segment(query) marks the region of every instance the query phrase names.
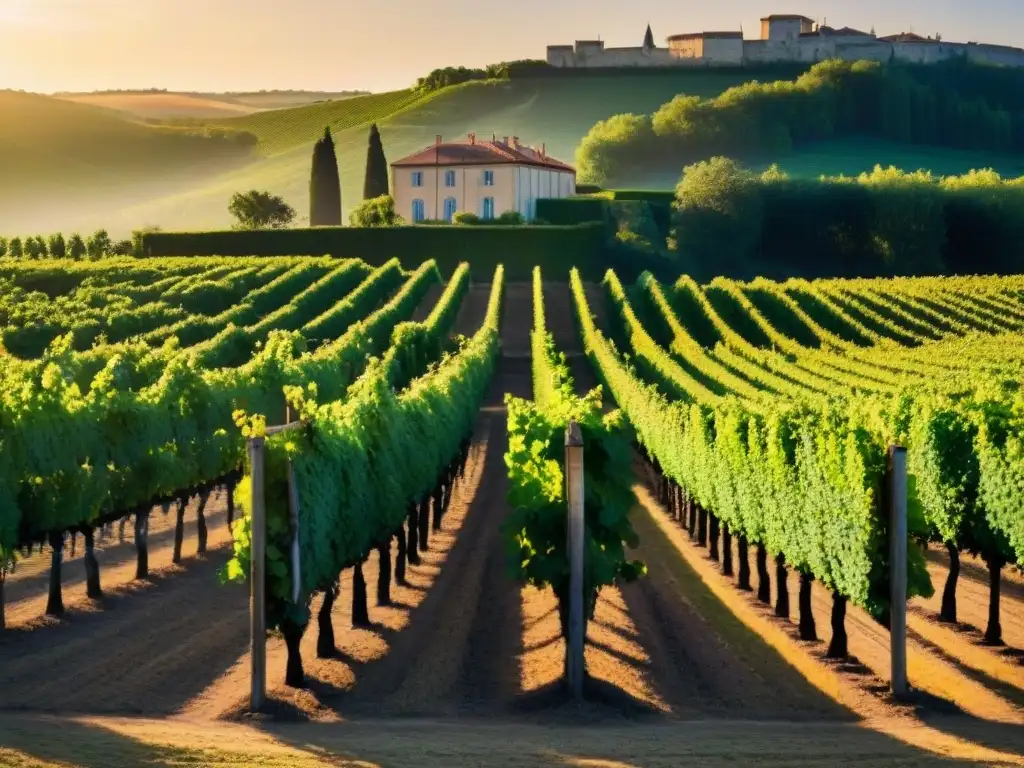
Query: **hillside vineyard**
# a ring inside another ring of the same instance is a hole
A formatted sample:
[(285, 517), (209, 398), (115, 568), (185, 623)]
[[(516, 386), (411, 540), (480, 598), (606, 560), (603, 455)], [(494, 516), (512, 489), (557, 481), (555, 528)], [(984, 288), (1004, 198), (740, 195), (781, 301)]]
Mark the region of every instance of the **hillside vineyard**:
[[(0, 374), (0, 553), (4, 567), (42, 541), (54, 552), (48, 612), (61, 613), (61, 552), (69, 535), (82, 534), (90, 550), (95, 530), (125, 517), (135, 522), (138, 575), (147, 573), (146, 531), (152, 509), (177, 507), (177, 556), (185, 504), (199, 496), (199, 519), (212, 492), (227, 488), (236, 544), (226, 576), (243, 578), (249, 557), (245, 438), (286, 420), (286, 407), (303, 422), (300, 431), (268, 437), (266, 493), (271, 550), (268, 614), (289, 643), (289, 680), (302, 680), (298, 649), (313, 594), (337, 595), (338, 573), (361, 565), (373, 551), (380, 553), (379, 595), (438, 530), (468, 456), (474, 425), (500, 356), (499, 330), (506, 287), (502, 272), (473, 276), (465, 263), (444, 278), (432, 260), (407, 273), (395, 259), (374, 270), (362, 262), (324, 257), (0, 263), (2, 343)], [(1024, 365), (1024, 279), (1018, 277), (734, 282), (658, 284), (649, 274), (626, 286), (610, 271), (599, 289), (572, 273), (569, 287), (575, 319), (544, 317), (541, 276), (533, 284), (535, 389), (544, 409), (564, 399), (568, 374), (545, 332), (576, 336), (617, 415), (592, 422), (633, 440), (656, 474), (662, 500), (704, 541), (733, 538), (756, 551), (759, 573), (771, 556), (782, 579), (788, 568), (831, 591), (841, 627), (847, 601), (883, 618), (888, 607), (886, 532), (880, 492), (889, 444), (906, 445), (911, 476), (909, 594), (932, 594), (918, 541), (930, 540), (979, 555), (997, 575), (1006, 564), (1024, 564), (1024, 403), (1019, 386)], [(300, 495), (301, 599), (291, 602), (286, 467), (291, 461)], [(999, 639), (999, 594), (995, 588), (987, 635)], [(98, 565), (87, 556), (90, 592), (99, 592)], [(472, 298), (472, 321), (457, 321)]]

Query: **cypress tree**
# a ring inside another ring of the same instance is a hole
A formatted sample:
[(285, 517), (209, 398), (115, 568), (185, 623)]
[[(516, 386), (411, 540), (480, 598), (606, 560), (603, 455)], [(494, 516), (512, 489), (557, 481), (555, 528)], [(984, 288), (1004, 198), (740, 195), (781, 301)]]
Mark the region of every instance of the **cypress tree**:
[(372, 124), (370, 128), (367, 156), (366, 171), (364, 186), (364, 199), (372, 199), (389, 193), (388, 165), (385, 156), (379, 131), (376, 124)]
[(310, 226), (341, 226), (341, 189), (334, 144), (329, 127), (327, 127), (322, 138), (316, 142), (313, 153), (310, 186)]

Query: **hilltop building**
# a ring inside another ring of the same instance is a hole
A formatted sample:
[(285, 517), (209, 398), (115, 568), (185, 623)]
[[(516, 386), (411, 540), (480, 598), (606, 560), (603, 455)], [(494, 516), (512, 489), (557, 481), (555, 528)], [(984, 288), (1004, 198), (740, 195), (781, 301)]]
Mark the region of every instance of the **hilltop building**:
[(973, 43), (956, 43), (909, 33), (902, 33), (881, 37), (848, 27), (832, 28), (802, 15), (774, 14), (761, 19), (760, 39), (746, 40), (742, 31), (707, 31), (670, 35), (665, 48), (655, 47), (649, 25), (641, 47), (608, 48), (602, 40), (579, 40), (573, 45), (552, 45), (547, 47), (547, 62), (552, 66), (564, 68), (683, 67), (718, 66), (743, 66), (776, 63), (813, 63), (828, 59), (889, 61), (894, 60), (916, 63), (935, 63), (956, 58), (965, 58), (971, 62), (1018, 67), (1024, 66), (1024, 50), (1006, 46)]
[(493, 219), (508, 211), (519, 212), (527, 221), (535, 218), (536, 199), (569, 197), (575, 193), (576, 169), (547, 155), (545, 144), (538, 149), (520, 143), (518, 137), (478, 141), (475, 134), (470, 133), (465, 141), (445, 143), (438, 135), (434, 145), (392, 163), (392, 186), (396, 212), (408, 221), (438, 220), (451, 221), (456, 212), (473, 212), (485, 220)]

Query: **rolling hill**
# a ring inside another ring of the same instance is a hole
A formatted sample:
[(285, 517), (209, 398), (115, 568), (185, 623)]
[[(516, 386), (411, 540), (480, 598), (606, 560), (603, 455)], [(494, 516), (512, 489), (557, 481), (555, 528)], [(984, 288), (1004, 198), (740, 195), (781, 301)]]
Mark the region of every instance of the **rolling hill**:
[(113, 92), (69, 93), (53, 94), (58, 98), (67, 101), (112, 109), (145, 119), (158, 120), (185, 118), (208, 120), (246, 115), (259, 111), (285, 109), (323, 101), (345, 99), (357, 94), (344, 92), (284, 91), (271, 91), (250, 93), (206, 93), (151, 91), (119, 91)]
[[(472, 82), (428, 93), (412, 89), (342, 99), (207, 121), (208, 129), (253, 133), (259, 140), (250, 158), (224, 157), (198, 150), (186, 163), (169, 152), (170, 141), (184, 128), (156, 127), (132, 121), (120, 112), (23, 94), (0, 94), (0, 162), (16, 171), (0, 182), (0, 201), (6, 189), (16, 188), (18, 205), (0, 206), (0, 232), (7, 234), (106, 227), (117, 237), (146, 225), (169, 229), (218, 228), (230, 226), (227, 204), (233, 192), (256, 188), (280, 194), (299, 212), (299, 223), (308, 213), (308, 176), (312, 144), (329, 124), (336, 140), (346, 216), (361, 198), (369, 123), (379, 124), (387, 157), (392, 161), (431, 144), (437, 134), (453, 139), (474, 131), (479, 135), (517, 136), (526, 144), (545, 144), (550, 155), (572, 163), (578, 142), (597, 121), (622, 112), (651, 112), (680, 92), (710, 97), (747, 78), (743, 72), (684, 71), (669, 73), (646, 73)], [(1010, 176), (1024, 173), (1020, 159), (874, 142), (832, 142), (779, 160), (793, 174), (856, 173), (879, 162), (951, 173), (989, 165)], [(671, 188), (681, 171), (673, 168), (656, 178), (637, 178), (632, 185)], [(11, 105), (17, 98), (24, 103), (15, 110)]]

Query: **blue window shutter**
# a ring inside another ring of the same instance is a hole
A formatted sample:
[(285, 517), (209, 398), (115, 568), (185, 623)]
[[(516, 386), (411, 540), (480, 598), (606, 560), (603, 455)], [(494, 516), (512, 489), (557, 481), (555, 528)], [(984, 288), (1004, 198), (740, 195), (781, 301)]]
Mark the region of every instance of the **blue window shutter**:
[(444, 202), (444, 215), (446, 221), (451, 222), (456, 211), (456, 202), (455, 198), (448, 197)]

